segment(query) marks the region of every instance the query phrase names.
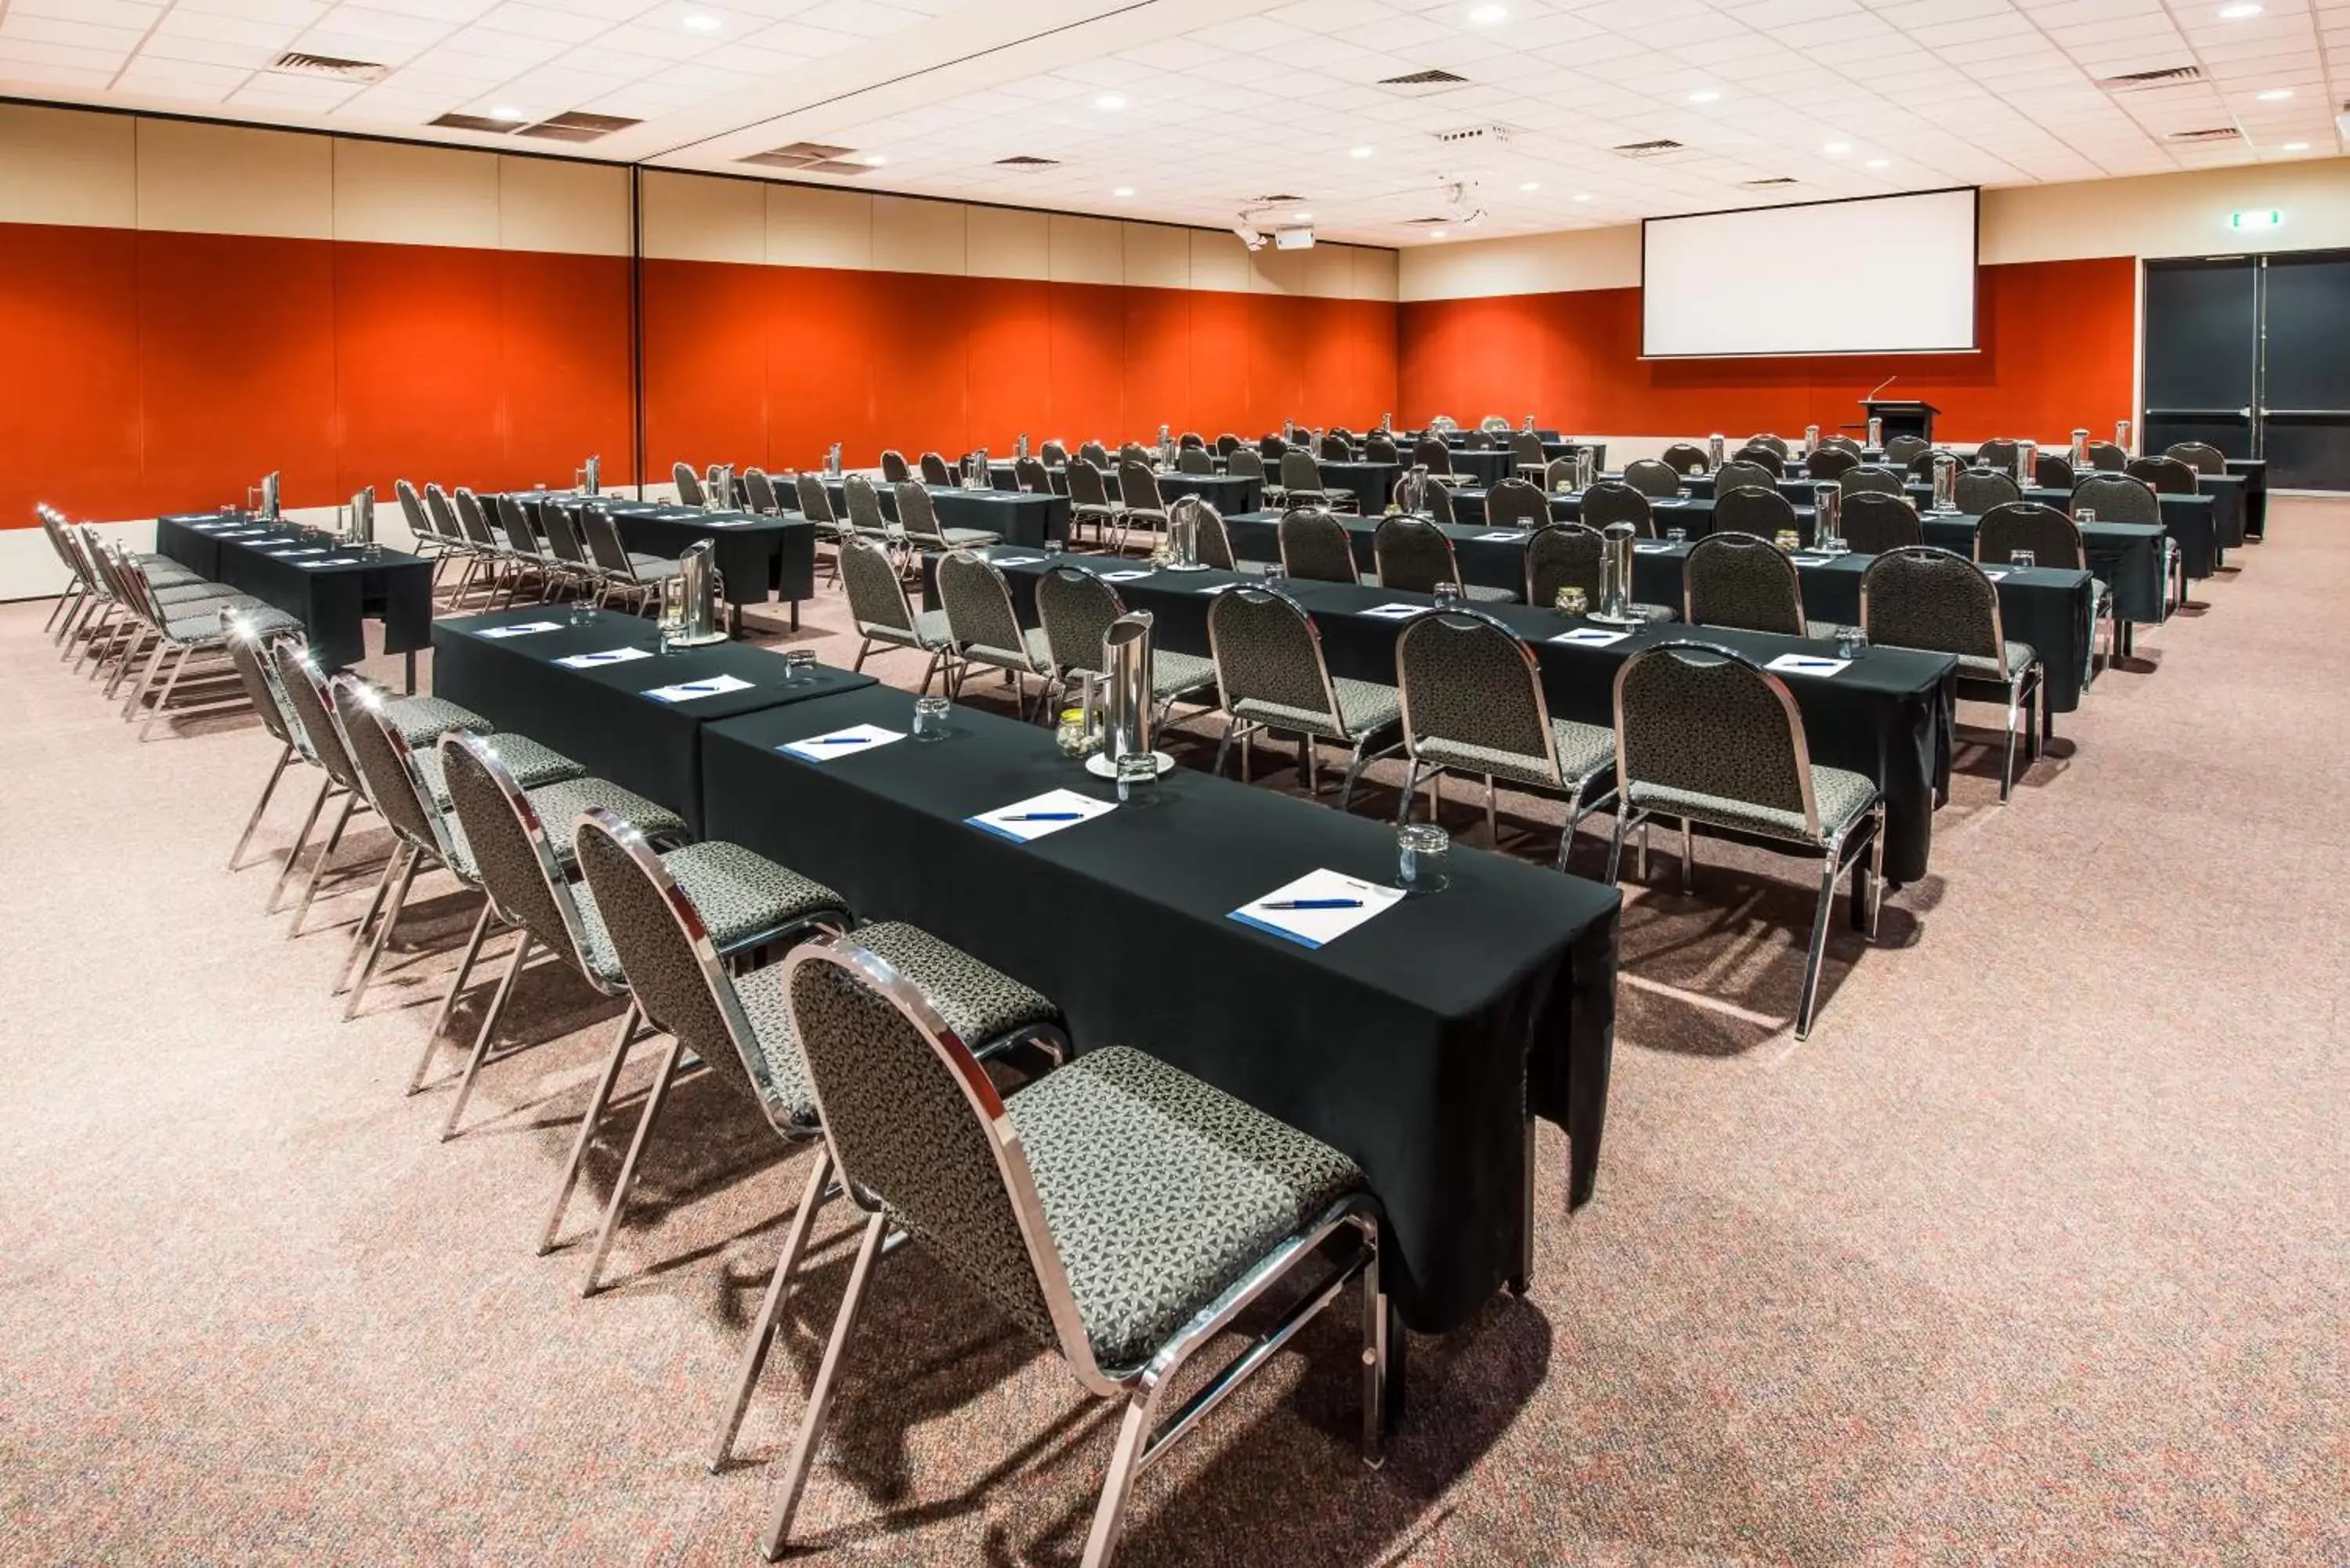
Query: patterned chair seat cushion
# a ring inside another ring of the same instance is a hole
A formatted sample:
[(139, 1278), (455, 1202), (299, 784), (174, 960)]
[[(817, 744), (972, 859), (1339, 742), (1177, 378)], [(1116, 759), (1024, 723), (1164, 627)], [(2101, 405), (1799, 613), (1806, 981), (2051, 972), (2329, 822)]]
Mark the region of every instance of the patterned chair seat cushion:
[[(1801, 813), (1635, 782), (1631, 784), (1631, 805), (1667, 816), (1680, 817), (1735, 830), (1807, 844), (1819, 842), (1806, 833)], [(1824, 839), (1835, 837), (1866, 812), (1878, 797), (1877, 788), (1864, 775), (1814, 763), (1811, 765), (1814, 795)]]
[(156, 555), (146, 555), (134, 557), (136, 567), (157, 588), (202, 581), (200, 576), (191, 568), (167, 556)]
[[(1997, 682), (2001, 680), (1995, 660), (1984, 655), (1960, 655), (1957, 659), (1960, 675), (1964, 678)], [(2031, 645), (2010, 640), (2004, 643), (2005, 654), (2010, 677), (2018, 676), (2039, 658)]]
[(239, 596), (236, 599), (200, 601), (196, 604), (168, 606), (164, 634), (173, 642), (207, 646), (225, 642), (219, 612), (229, 609), (237, 613), (254, 635), (265, 637), (301, 631), (304, 626), (297, 618), (264, 603)]
[(204, 601), (259, 602), (224, 585), (198, 578), (192, 574), (169, 584), (156, 584), (154, 596), (158, 603), (168, 608)]
[[(650, 840), (680, 839), (688, 835), (689, 826), (678, 813), (602, 778), (577, 776), (581, 770), (568, 760), (534, 742), (525, 742), (544, 755), (570, 768), (570, 774), (535, 782), (525, 780), (517, 766), (516, 776), (554, 846), (558, 863), (568, 866), (574, 857), (573, 827), (578, 816), (590, 808), (600, 807), (617, 813)], [(492, 738), (503, 756), (515, 736), (501, 734)]]
[(640, 582), (659, 582), (678, 576), (681, 568), (680, 562), (672, 558), (630, 553), (629, 558), (632, 574)]
[[(503, 732), (488, 738), (497, 756), (513, 774), (517, 784), (527, 793), (581, 776), (585, 767), (569, 758), (522, 735)], [(417, 744), (412, 758), (437, 809), (454, 820), (452, 796), (446, 781), (445, 760), (436, 745)], [(558, 836), (567, 843), (571, 815), (562, 817)]]
[(1002, 535), (983, 530), (958, 527), (941, 526), (938, 533), (949, 549), (980, 548), (1002, 543)]
[(951, 641), (945, 610), (937, 609), (915, 612), (916, 628), (913, 632), (879, 623), (859, 622), (858, 627), (861, 635), (877, 640), (931, 652), (948, 646)]
[(1394, 687), (1335, 676), (1332, 680), (1343, 722), (1343, 732), (1328, 714), (1254, 699), (1243, 699), (1232, 705), (1236, 718), (1278, 730), (1303, 732), (1328, 739), (1352, 741), (1401, 722), (1400, 693)]
[[(1554, 788), (1538, 757), (1429, 735), (1415, 742), (1416, 754), (1423, 761), (1435, 762), (1465, 774), (1483, 774), (1534, 787)], [(1597, 772), (1612, 768), (1615, 759), (1615, 737), (1612, 729), (1553, 717), (1550, 722), (1563, 775), (1570, 790)]]
[[(1155, 649), (1152, 657), (1152, 696), (1160, 702), (1213, 686), (1217, 678), (1211, 659)], [(1088, 675), (1101, 676), (1102, 671), (1070, 666), (1063, 674), (1072, 679)]]
[(493, 732), (496, 726), (489, 720), (448, 700), (431, 696), (386, 697), (381, 711), (411, 748), (430, 746), (444, 734), (457, 730), (480, 735)]
[[(827, 911), (846, 911), (848, 902), (837, 891), (741, 846), (721, 840), (691, 844), (665, 852), (660, 858), (689, 895), (714, 945), (722, 950)], [(568, 836), (568, 818), (562, 829)]]
[(1023, 634), (1025, 654), (974, 643), (963, 646), (960, 651), (965, 659), (999, 668), (1024, 670), (1035, 669), (1051, 670), (1053, 663), (1048, 639), (1041, 627), (1025, 629)]
[(1025, 1148), (1044, 1211), (1095, 1355), (1105, 1368), (1122, 1369), (1141, 1363), (1280, 1242), (1367, 1182), (1361, 1171), (1341, 1153), (1179, 1070), (1128, 1047), (1093, 1051), (1025, 1086), (1007, 1101), (1007, 1112)]

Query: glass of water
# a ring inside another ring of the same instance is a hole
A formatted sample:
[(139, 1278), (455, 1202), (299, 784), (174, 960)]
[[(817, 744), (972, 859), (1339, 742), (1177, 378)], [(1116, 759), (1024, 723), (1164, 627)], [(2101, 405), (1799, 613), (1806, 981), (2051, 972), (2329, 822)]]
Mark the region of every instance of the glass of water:
[(1456, 606), (1461, 597), (1461, 590), (1457, 582), (1440, 581), (1433, 585), (1432, 595), (1435, 608), (1440, 611), (1451, 610)]
[(785, 656), (786, 681), (793, 684), (804, 684), (813, 682), (816, 675), (816, 658), (814, 649), (801, 648), (786, 649)]
[(1847, 659), (1856, 658), (1867, 647), (1867, 638), (1864, 629), (1856, 626), (1844, 626), (1837, 628), (1836, 640), (1838, 656)]
[(1138, 804), (1151, 797), (1159, 780), (1159, 768), (1155, 753), (1146, 749), (1128, 752), (1118, 758), (1115, 764), (1118, 796), (1122, 803)]
[(1267, 565), (1261, 576), (1263, 586), (1278, 588), (1285, 579), (1285, 570), (1278, 561)]
[(945, 696), (927, 695), (916, 698), (913, 709), (911, 738), (919, 742), (935, 742), (944, 738), (947, 731), (947, 721), (951, 704)]
[(1420, 894), (1439, 891), (1448, 885), (1449, 832), (1436, 824), (1407, 823), (1397, 830), (1399, 857), (1397, 884), (1409, 893)]
[(1665, 538), (1669, 545), (1679, 545), (1685, 544), (1688, 538), (1687, 528), (1679, 526), (1673, 526), (1667, 529)]
[(1056, 538), (1048, 538), (1042, 546), (1048, 558), (1058, 558), (1066, 550), (1066, 541)]
[(2084, 508), (2078, 509), (2074, 514), (2076, 524), (2086, 525), (2096, 522), (2096, 514), (2094, 508)]
[(2030, 549), (2015, 549), (2011, 551), (2010, 565), (2019, 569), (2031, 569), (2036, 566), (2036, 553)]

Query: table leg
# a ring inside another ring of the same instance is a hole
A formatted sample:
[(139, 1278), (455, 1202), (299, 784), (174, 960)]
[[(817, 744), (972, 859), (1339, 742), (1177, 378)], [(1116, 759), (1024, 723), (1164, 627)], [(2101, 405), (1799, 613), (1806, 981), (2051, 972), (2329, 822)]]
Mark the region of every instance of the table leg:
[(800, 625), (800, 601), (795, 598), (789, 601), (789, 623), (791, 629), (796, 631)]
[(415, 650), (410, 650), (404, 656), (405, 681), (405, 692), (410, 695), (414, 695), (417, 689), (417, 658)]

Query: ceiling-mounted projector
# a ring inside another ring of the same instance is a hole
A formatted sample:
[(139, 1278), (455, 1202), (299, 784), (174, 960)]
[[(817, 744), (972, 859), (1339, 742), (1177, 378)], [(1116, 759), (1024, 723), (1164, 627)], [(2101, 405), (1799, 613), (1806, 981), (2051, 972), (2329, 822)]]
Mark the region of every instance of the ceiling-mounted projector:
[(1311, 227), (1296, 227), (1274, 231), (1274, 237), (1275, 247), (1280, 250), (1300, 250), (1313, 248), (1315, 243), (1315, 233)]

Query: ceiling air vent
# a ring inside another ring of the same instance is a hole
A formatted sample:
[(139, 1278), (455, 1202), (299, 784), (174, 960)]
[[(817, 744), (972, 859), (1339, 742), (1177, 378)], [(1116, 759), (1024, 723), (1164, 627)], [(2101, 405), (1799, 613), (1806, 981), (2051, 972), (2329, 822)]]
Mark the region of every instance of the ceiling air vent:
[(2241, 134), (2236, 127), (2219, 127), (2168, 133), (2165, 138), (2168, 142), (2205, 143), (2238, 140)]
[(823, 163), (843, 161), (850, 156), (854, 150), (840, 146), (802, 141), (746, 157), (739, 161), (764, 166), (793, 169), (808, 169)]
[(521, 136), (574, 142), (588, 141), (643, 123), (638, 119), (571, 111), (521, 129)]
[(994, 161), (997, 166), (1028, 169), (1039, 169), (1059, 165), (1059, 160), (1029, 155), (1016, 155)]
[(1742, 187), (1749, 189), (1770, 189), (1796, 185), (1798, 182), (1794, 177), (1783, 177), (1760, 178), (1741, 182)]
[(268, 68), (275, 72), (320, 77), (353, 82), (378, 82), (389, 75), (389, 67), (384, 64), (293, 51), (281, 54)]
[(1439, 145), (1470, 149), (1507, 144), (1513, 139), (1510, 127), (1497, 124), (1490, 124), (1453, 129), (1433, 133), (1433, 139)]
[(1634, 159), (1653, 158), (1683, 150), (1685, 145), (1670, 139), (1659, 139), (1647, 141), (1618, 145), (1610, 150), (1618, 155)]
[(2113, 92), (2141, 90), (2195, 82), (2205, 79), (2201, 67), (2192, 64), (2124, 74), (2101, 79), (2099, 85)]
[(1443, 93), (1469, 83), (1469, 78), (1447, 70), (1431, 68), (1378, 80), (1378, 85), (1405, 97), (1427, 97)]
[(442, 115), (428, 122), (432, 127), (499, 134), (512, 133), (521, 128), (518, 122), (496, 119), (482, 116), (452, 112)]
[(1272, 193), (1259, 196), (1253, 199), (1252, 205), (1267, 205), (1306, 202), (1311, 199), (1300, 194), (1291, 193)]
[(1403, 220), (1403, 226), (1424, 226), (1446, 224), (1459, 221), (1446, 216), (1432, 216)]

